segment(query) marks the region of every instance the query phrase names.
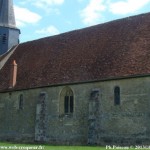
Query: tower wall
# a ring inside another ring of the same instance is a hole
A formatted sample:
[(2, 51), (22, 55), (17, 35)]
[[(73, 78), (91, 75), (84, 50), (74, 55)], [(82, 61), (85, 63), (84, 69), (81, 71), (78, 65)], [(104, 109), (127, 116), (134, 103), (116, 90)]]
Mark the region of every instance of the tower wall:
[(7, 43), (8, 40), (9, 32), (8, 28), (0, 27), (0, 55), (4, 53), (8, 50), (8, 41)]
[(1, 55), (5, 53), (11, 48), (16, 45), (19, 44), (19, 38), (20, 30), (16, 27), (14, 11), (13, 6), (13, 0), (0, 0), (0, 55)]
[(9, 28), (9, 32), (8, 41), (8, 50), (13, 46), (17, 45), (18, 43), (19, 45), (19, 38), (20, 30), (18, 29)]
[(16, 45), (19, 44), (19, 38), (20, 30), (18, 29), (8, 28), (4, 27), (0, 27), (0, 55), (4, 54), (6, 52), (11, 48)]

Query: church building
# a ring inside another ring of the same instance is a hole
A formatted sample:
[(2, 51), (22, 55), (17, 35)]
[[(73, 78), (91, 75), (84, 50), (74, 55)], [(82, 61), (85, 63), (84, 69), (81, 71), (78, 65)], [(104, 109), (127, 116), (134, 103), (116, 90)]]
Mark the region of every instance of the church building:
[(16, 26), (12, 0), (0, 0), (0, 94), (0, 141), (31, 142), (35, 142), (62, 145), (110, 145), (114, 144), (121, 145), (145, 145), (150, 144), (150, 13), (142, 14), (108, 22), (94, 26), (57, 35), (23, 43), (19, 43), (19, 37), (20, 31)]

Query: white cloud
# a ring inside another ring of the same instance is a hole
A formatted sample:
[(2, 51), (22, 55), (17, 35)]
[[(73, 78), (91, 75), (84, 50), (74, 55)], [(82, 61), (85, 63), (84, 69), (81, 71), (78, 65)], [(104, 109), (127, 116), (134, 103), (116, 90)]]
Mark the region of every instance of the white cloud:
[(35, 3), (35, 5), (40, 5), (38, 6), (43, 5), (60, 5), (64, 3), (64, 0), (40, 0), (36, 1), (38, 0), (33, 0)]
[(109, 7), (110, 11), (114, 14), (119, 14), (124, 15), (130, 13), (132, 13), (140, 9), (144, 6), (150, 2), (150, 0), (124, 0), (126, 1), (111, 2), (110, 1), (110, 5)]
[(38, 34), (41, 34), (46, 36), (55, 35), (56, 35), (60, 33), (58, 29), (54, 26), (52, 25), (49, 26), (40, 30), (34, 31)]
[(28, 4), (29, 3), (39, 8), (41, 8), (47, 11), (48, 11), (47, 8), (48, 10), (50, 6), (55, 5), (62, 5), (63, 4), (65, 0), (26, 0), (21, 3)]
[(101, 12), (103, 12), (106, 8), (106, 6), (104, 4), (104, 0), (90, 0), (88, 5), (80, 12), (80, 14), (83, 19), (84, 20), (82, 20), (84, 24), (89, 25), (90, 25), (94, 24), (98, 22), (100, 18), (102, 18)]
[(76, 0), (80, 3), (81, 3), (85, 1), (86, 0)]
[(35, 13), (30, 11), (30, 10), (27, 9), (22, 7), (14, 6), (15, 13), (16, 21), (17, 26), (25, 26), (27, 24), (34, 24), (38, 22), (41, 18), (41, 16)]
[(64, 0), (21, 0), (23, 1), (19, 2), (19, 4), (24, 5), (30, 4), (31, 5), (36, 7), (37, 8), (43, 9), (45, 12), (49, 14), (50, 13), (54, 13), (58, 15), (59, 13), (60, 15), (59, 9), (56, 8), (56, 6), (61, 5), (66, 1)]

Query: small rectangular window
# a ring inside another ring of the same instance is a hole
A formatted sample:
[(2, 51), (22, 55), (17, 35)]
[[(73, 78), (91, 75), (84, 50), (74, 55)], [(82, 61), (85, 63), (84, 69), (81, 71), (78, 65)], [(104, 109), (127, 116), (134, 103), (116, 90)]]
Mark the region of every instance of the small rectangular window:
[(116, 105), (120, 105), (120, 87), (116, 86), (118, 87), (115, 87), (114, 92), (114, 104)]
[(5, 44), (6, 44), (6, 40), (7, 40), (6, 34), (3, 34), (2, 43)]
[(19, 97), (19, 109), (22, 110), (23, 110), (23, 97), (22, 93)]

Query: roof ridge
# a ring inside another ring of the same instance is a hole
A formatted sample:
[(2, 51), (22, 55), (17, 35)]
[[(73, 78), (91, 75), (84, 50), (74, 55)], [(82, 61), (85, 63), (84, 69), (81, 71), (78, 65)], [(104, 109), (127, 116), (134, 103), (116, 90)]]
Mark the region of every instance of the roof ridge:
[(32, 42), (36, 42), (37, 41), (38, 43), (39, 40), (43, 40), (51, 38), (59, 37), (67, 34), (78, 32), (83, 31), (94, 28), (100, 26), (113, 23), (119, 22), (125, 20), (129, 20), (139, 17), (137, 18), (142, 17), (144, 17), (146, 15), (150, 15), (150, 12), (146, 12), (148, 13), (144, 13), (131, 16), (126, 17), (113, 20), (110, 20), (110, 21), (98, 24), (83, 28), (71, 30), (72, 31), (67, 31), (56, 35), (48, 36), (37, 39), (31, 40), (32, 41), (27, 41), (20, 44), (24, 44)]

